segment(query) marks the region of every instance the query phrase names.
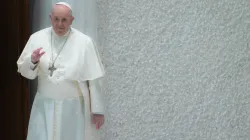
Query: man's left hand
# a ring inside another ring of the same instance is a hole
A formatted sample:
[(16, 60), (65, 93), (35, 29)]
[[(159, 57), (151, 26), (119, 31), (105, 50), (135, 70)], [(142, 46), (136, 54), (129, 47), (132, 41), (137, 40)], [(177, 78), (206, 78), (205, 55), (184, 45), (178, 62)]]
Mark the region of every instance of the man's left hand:
[(98, 114), (93, 114), (93, 116), (92, 120), (95, 125), (96, 125), (96, 129), (99, 130), (104, 123), (104, 115)]

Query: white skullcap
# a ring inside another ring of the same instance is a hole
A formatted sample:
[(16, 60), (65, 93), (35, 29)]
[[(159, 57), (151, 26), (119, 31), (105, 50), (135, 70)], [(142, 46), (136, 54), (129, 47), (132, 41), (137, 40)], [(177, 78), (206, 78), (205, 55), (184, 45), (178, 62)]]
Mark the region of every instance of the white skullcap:
[(58, 5), (63, 5), (67, 7), (72, 11), (72, 8), (71, 7), (68, 3), (64, 2), (59, 2), (55, 4)]

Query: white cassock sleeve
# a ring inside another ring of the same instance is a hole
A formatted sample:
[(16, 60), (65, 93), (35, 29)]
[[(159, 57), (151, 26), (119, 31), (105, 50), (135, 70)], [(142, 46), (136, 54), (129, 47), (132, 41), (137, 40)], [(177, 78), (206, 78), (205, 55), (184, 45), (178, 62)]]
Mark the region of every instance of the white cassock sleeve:
[(98, 78), (100, 79), (90, 80), (88, 82), (89, 89), (90, 95), (89, 93), (90, 97), (90, 101), (91, 111), (93, 114), (103, 114), (103, 115), (105, 114), (105, 110), (103, 94), (102, 88), (103, 84), (102, 82), (102, 78)]
[(35, 79), (37, 76), (38, 70), (37, 68), (38, 64), (36, 64), (36, 65), (31, 62), (31, 57), (33, 50), (32, 43), (33, 39), (32, 41), (32, 36), (31, 36), (28, 41), (19, 58), (17, 62), (18, 72), (23, 76), (28, 79)]

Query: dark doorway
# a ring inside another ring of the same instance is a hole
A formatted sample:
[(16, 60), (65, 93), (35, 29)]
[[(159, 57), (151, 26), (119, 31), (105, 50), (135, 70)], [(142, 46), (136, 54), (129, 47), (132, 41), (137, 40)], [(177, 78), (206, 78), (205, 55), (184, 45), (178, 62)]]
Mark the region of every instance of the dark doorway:
[(4, 100), (3, 104), (4, 110), (4, 119), (5, 129), (4, 138), (0, 139), (9, 140), (25, 140), (26, 138), (30, 109), (30, 100), (29, 87), (28, 80), (20, 76), (17, 72), (17, 67), (16, 62), (22, 51), (30, 35), (30, 19), (29, 21), (30, 13), (30, 5), (29, 0), (7, 0), (3, 6), (4, 11), (1, 13), (5, 14), (3, 16), (4, 25), (3, 32), (4, 37), (3, 42), (1, 49), (2, 56), (2, 61), (1, 69), (3, 89)]

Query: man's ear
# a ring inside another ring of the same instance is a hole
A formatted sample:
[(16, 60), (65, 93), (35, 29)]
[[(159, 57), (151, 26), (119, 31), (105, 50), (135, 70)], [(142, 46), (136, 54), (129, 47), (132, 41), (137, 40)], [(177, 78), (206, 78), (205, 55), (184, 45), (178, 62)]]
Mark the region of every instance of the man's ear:
[(75, 16), (72, 16), (71, 23), (73, 22), (75, 18), (73, 17)]
[(50, 20), (52, 20), (52, 15), (50, 13), (49, 16)]
[(74, 20), (74, 16), (71, 16), (71, 22), (70, 24), (71, 26)]

